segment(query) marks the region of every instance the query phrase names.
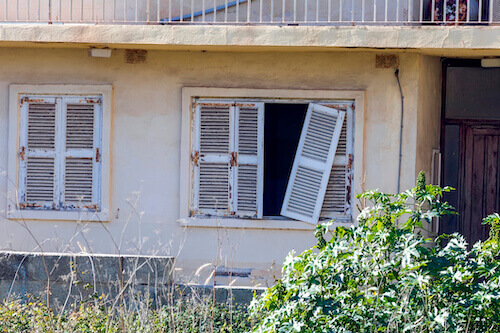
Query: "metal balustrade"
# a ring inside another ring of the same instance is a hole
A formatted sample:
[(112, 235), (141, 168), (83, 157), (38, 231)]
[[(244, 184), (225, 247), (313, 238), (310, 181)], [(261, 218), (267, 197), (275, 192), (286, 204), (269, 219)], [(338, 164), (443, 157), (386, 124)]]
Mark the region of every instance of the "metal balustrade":
[(0, 0), (0, 23), (39, 23), (106, 24), (150, 24), (263, 25), (326, 25), (339, 26), (362, 25), (447, 25), (500, 24), (500, 0)]

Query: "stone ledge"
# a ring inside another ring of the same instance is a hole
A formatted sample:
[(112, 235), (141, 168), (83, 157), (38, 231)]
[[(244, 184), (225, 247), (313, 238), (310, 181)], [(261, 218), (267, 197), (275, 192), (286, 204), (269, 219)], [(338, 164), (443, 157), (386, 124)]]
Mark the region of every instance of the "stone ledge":
[(29, 294), (36, 296), (43, 295), (49, 281), (51, 296), (56, 302), (62, 303), (70, 295), (71, 301), (86, 300), (94, 294), (100, 295), (105, 294), (111, 297), (117, 296), (124, 285), (127, 293), (140, 294), (144, 295), (148, 294), (153, 295), (159, 290), (166, 290), (172, 286), (172, 273), (174, 261), (173, 257), (150, 256), (67, 254), (7, 252), (0, 252), (0, 300), (17, 295), (23, 297)]
[(322, 50), (334, 48), (372, 48), (403, 49), (436, 50), (443, 52), (447, 50), (500, 50), (500, 26), (362, 26), (346, 27), (324, 26), (248, 26), (172, 25), (71, 25), (0, 24), (0, 47), (87, 47), (91, 46), (119, 48), (136, 48), (170, 50), (199, 50), (212, 49), (216, 50), (261, 49), (292, 50), (298, 48), (305, 50)]
[(245, 287), (239, 287), (217, 286), (213, 287), (204, 285), (176, 285), (175, 292), (175, 297), (185, 297), (195, 293), (198, 295), (207, 296), (211, 295), (215, 296), (215, 301), (218, 303), (228, 303), (244, 305), (249, 305), (255, 295), (261, 295), (267, 288)]

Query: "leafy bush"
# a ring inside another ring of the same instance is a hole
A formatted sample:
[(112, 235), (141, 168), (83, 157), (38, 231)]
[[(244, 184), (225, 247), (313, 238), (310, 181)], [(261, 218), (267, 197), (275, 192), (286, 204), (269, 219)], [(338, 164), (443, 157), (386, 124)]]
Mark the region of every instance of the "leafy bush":
[(470, 250), (464, 238), (458, 234), (438, 237), (435, 243), (422, 236), (423, 223), (429, 222), (432, 218), (453, 212), (453, 208), (441, 200), (442, 194), (452, 189), (425, 184), (425, 176), (421, 174), (414, 189), (395, 195), (372, 191), (366, 192), (358, 197), (371, 202), (372, 206), (362, 210), (358, 218), (358, 226), (337, 228), (330, 231), (327, 224), (319, 226), (315, 232), (319, 244), (297, 256), (292, 251), (285, 261), (281, 280), (252, 303), (251, 312), (259, 321), (255, 332), (500, 332), (500, 265), (498, 261), (500, 233), (500, 215), (494, 214), (485, 219), (485, 223), (492, 224), (489, 241), (475, 243)]

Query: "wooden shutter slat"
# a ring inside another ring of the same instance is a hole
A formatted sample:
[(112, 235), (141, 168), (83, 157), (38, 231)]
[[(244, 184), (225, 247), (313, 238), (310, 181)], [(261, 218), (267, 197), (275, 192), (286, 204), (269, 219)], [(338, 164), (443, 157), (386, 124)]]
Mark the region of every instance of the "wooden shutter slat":
[(229, 186), (230, 176), (230, 168), (228, 163), (221, 164), (200, 162), (199, 169), (199, 210), (220, 211), (229, 211), (229, 201), (230, 199), (229, 194), (230, 190)]
[(232, 209), (231, 194), (231, 184), (233, 178), (231, 168), (231, 154), (234, 138), (232, 125), (234, 108), (232, 103), (217, 103), (217, 106), (210, 103), (198, 103), (196, 106), (194, 140), (194, 150), (197, 151), (198, 157), (191, 162), (194, 169), (194, 193), (192, 208), (192, 212), (197, 215), (201, 214), (205, 215), (225, 216), (229, 215)]
[(344, 121), (341, 132), (336, 152), (336, 157), (341, 156), (346, 156), (347, 154), (347, 148), (348, 142), (347, 133), (348, 121)]
[(246, 103), (242, 104), (236, 103), (235, 114), (235, 129), (237, 162), (233, 169), (235, 181), (233, 185), (234, 199), (234, 217), (243, 217), (262, 218), (263, 210), (263, 166), (264, 114), (264, 103)]
[(101, 108), (100, 98), (87, 98), (83, 103), (81, 98), (68, 97), (63, 99), (64, 103), (63, 113), (65, 113), (64, 132), (65, 147), (63, 164), (62, 168), (64, 169), (63, 181), (61, 185), (62, 191), (62, 203), (65, 210), (85, 209), (100, 210), (100, 169), (102, 152), (97, 152), (101, 145), (100, 134)]
[(281, 215), (311, 223), (317, 223), (318, 221), (332, 167), (346, 112), (311, 103), (308, 109), (287, 188), (282, 208)]
[(93, 193), (93, 163), (92, 159), (66, 158), (65, 169), (65, 182), (64, 186), (65, 188), (64, 197), (66, 205), (71, 204), (79, 206), (82, 205), (91, 204), (93, 199), (92, 195)]
[(21, 98), (21, 121), (20, 144), (22, 152), (19, 155), (19, 198), (20, 208), (25, 209), (51, 209), (56, 207), (57, 193), (56, 150), (57, 120), (57, 100), (54, 98), (39, 97), (31, 99), (25, 96)]
[(199, 149), (201, 154), (212, 154), (216, 153), (227, 154), (230, 152), (230, 115), (231, 109), (229, 105), (225, 106), (221, 106), (217, 107), (205, 106), (200, 107), (199, 111), (200, 115), (200, 136)]
[(63, 98), (64, 128), (64, 148), (61, 167), (64, 171), (61, 184), (61, 198), (62, 208), (66, 210), (78, 210), (85, 209), (100, 210), (100, 175), (102, 155), (101, 146), (101, 137), (102, 105), (100, 97), (77, 98), (69, 96)]
[(38, 205), (42, 206), (54, 202), (54, 197), (55, 191), (54, 187), (55, 169), (55, 163), (54, 158), (27, 157), (26, 176), (26, 203), (29, 205)]
[(322, 215), (330, 216), (334, 216), (340, 214), (347, 214), (347, 205), (350, 200), (348, 197), (349, 193), (346, 187), (346, 179), (348, 175), (348, 170), (347, 166), (337, 166), (333, 165), (332, 169), (327, 187), (327, 189), (323, 203), (322, 211)]
[(94, 135), (94, 105), (92, 104), (81, 105), (77, 104), (68, 104), (66, 107), (66, 149), (93, 149)]
[(346, 112), (346, 114), (338, 144), (331, 173), (329, 179), (320, 216), (325, 219), (333, 219), (346, 222), (352, 221), (352, 193), (354, 141), (354, 116), (353, 112), (354, 106), (353, 102), (333, 102), (323, 105), (328, 107), (338, 109)]
[(257, 188), (258, 180), (258, 165), (240, 165), (238, 168), (238, 182), (237, 186), (238, 190), (237, 201), (237, 211), (243, 211), (252, 212), (257, 216), (258, 206), (258, 186)]
[(257, 108), (246, 108), (238, 107), (238, 154), (257, 155), (259, 146), (258, 142), (259, 138), (258, 132), (259, 130), (259, 113)]
[(27, 147), (30, 149), (55, 149), (56, 118), (56, 107), (55, 103), (39, 104), (32, 104), (30, 103), (28, 107), (27, 128), (28, 128), (27, 139)]

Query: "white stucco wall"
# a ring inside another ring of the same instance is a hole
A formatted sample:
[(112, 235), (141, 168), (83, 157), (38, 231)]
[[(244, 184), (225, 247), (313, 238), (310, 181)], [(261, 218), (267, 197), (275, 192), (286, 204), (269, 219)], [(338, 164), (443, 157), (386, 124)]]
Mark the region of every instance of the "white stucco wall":
[[(229, 267), (254, 269), (254, 275), (264, 275), (272, 280), (272, 264), (279, 265), (290, 249), (301, 251), (315, 243), (312, 231), (241, 229), (187, 228), (178, 226), (180, 200), (179, 193), (181, 122), (181, 88), (190, 87), (330, 90), (365, 90), (365, 110), (363, 151), (356, 152), (355, 163), (363, 163), (363, 179), (356, 179), (354, 191), (358, 194), (362, 188), (395, 192), (396, 184), (400, 111), (400, 98), (393, 69), (376, 69), (374, 52), (319, 52), (307, 53), (265, 52), (259, 53), (150, 51), (146, 64), (125, 64), (123, 51), (114, 50), (111, 58), (89, 58), (85, 49), (0, 49), (2, 72), (0, 79), (0, 170), (7, 170), (7, 154), (8, 94), (9, 84), (112, 84), (113, 100), (111, 139), (111, 221), (106, 223), (87, 223), (39, 221), (16, 222), (5, 218), (5, 200), (0, 200), (0, 229), (0, 248), (14, 250), (39, 251), (37, 242), (47, 251), (79, 251), (83, 248), (88, 252), (111, 253), (171, 254), (177, 256), (178, 274), (191, 279), (194, 271), (203, 264), (217, 262)], [(405, 101), (402, 189), (413, 185), (416, 172), (417, 135), (424, 125), (417, 127), (419, 110), (427, 106), (417, 100), (427, 93), (424, 83), (435, 74), (435, 60), (418, 55), (400, 53), (400, 73)], [(7, 177), (0, 177), (0, 193), (7, 190)], [(428, 68), (423, 79), (420, 74)]]

